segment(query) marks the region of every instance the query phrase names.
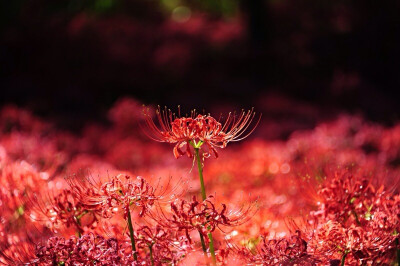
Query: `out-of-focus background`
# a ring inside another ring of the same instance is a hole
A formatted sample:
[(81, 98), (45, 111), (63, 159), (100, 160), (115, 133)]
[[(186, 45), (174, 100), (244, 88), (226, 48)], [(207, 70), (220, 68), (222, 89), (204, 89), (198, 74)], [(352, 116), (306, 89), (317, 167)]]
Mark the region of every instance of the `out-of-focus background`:
[(390, 124), (399, 119), (400, 55), (400, 2), (396, 0), (372, 1), (333, 0), (329, 1), (303, 0), (63, 0), (14, 0), (0, 2), (0, 104), (13, 103), (31, 109), (34, 113), (56, 121), (62, 127), (78, 129), (88, 121), (99, 121), (116, 100), (124, 96), (131, 96), (146, 104), (181, 105), (185, 108), (204, 108), (208, 111), (219, 112), (230, 109), (254, 106), (275, 130), (267, 130), (270, 137), (286, 137), (293, 129), (314, 126), (317, 120), (333, 117), (341, 112), (358, 113), (372, 120)]

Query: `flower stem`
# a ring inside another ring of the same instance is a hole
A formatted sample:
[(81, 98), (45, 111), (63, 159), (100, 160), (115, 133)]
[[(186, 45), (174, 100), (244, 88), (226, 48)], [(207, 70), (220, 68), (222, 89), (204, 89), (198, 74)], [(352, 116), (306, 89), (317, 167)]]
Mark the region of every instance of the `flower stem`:
[(127, 210), (128, 226), (129, 229), (131, 242), (132, 248), (134, 259), (136, 261), (138, 260), (136, 250), (134, 235), (134, 232), (131, 217), (130, 211), (128, 206)]
[[(203, 169), (201, 161), (199, 154), (199, 148), (194, 148), (196, 160), (197, 160), (197, 164), (198, 168), (200, 181), (201, 187), (201, 193), (203, 201), (206, 200), (206, 195), (204, 182), (203, 173)], [(209, 246), (212, 259), (214, 266), (216, 263), (216, 259), (214, 245), (213, 237), (211, 231), (210, 233), (209, 231), (208, 236), (210, 242)], [(202, 241), (202, 236), (200, 232), (200, 238)], [(205, 246), (205, 244), (203, 247), (203, 251)], [(202, 244), (203, 246), (203, 241)]]
[(396, 251), (397, 255), (397, 265), (400, 265), (400, 249), (397, 249), (397, 253)]
[(345, 264), (345, 259), (348, 253), (348, 251), (345, 251), (343, 254), (342, 258), (341, 259), (341, 264), (339, 265), (344, 266)]
[(79, 217), (75, 217), (77, 225), (77, 233), (79, 238), (81, 238), (81, 236), (82, 236), (80, 227), (81, 225), (80, 219)]
[(200, 231), (199, 229), (199, 234), (200, 238), (203, 251), (206, 255), (207, 252), (207, 249), (205, 243), (204, 238), (201, 232)]
[(361, 223), (356, 212), (354, 211), (356, 210), (352, 210), (352, 214), (354, 215), (356, 222), (357, 225), (361, 225)]
[(149, 245), (149, 253), (151, 262), (151, 266), (154, 266), (154, 264), (153, 252), (152, 248), (153, 244)]
[(82, 230), (81, 227), (81, 218), (89, 212), (86, 210), (84, 211), (80, 214), (77, 216), (75, 216), (77, 227), (77, 233), (79, 238), (81, 238), (82, 233), (81, 230)]
[[(216, 259), (214, 245), (213, 237), (211, 232), (209, 232), (208, 235), (210, 241), (209, 246), (212, 257), (213, 264), (215, 265), (216, 263)], [(208, 229), (210, 229), (209, 227)]]
[(197, 162), (201, 187), (201, 193), (203, 202), (206, 198), (205, 185), (204, 186), (203, 172), (201, 160), (199, 154), (199, 148), (195, 148), (195, 154)]
[[(400, 266), (400, 249), (398, 248), (396, 250), (397, 264), (399, 266)], [(395, 242), (397, 246), (399, 246), (399, 239), (396, 239)]]

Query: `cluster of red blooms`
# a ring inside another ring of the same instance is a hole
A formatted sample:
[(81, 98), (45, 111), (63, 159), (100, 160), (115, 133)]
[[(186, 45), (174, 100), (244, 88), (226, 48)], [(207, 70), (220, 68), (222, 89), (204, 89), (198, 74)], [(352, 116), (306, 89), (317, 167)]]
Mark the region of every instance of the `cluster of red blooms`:
[[(314, 130), (294, 132), (287, 141), (269, 141), (259, 138), (227, 147), (228, 143), (240, 140), (248, 136), (258, 124), (261, 132), (263, 125), (252, 111), (229, 115), (226, 119), (216, 119), (209, 115), (192, 113), (188, 118), (167, 110), (156, 110), (156, 121), (146, 108), (144, 116), (141, 105), (133, 99), (123, 99), (110, 110), (111, 127), (89, 124), (79, 135), (59, 130), (53, 124), (42, 121), (27, 111), (11, 106), (3, 108), (0, 114), (0, 264), (13, 265), (156, 265), (173, 264), (190, 265), (208, 263), (223, 265), (389, 265), (400, 261), (400, 197), (399, 193), (400, 155), (400, 125), (389, 128), (366, 122), (359, 117), (343, 116), (334, 121), (318, 125)], [(173, 150), (176, 158), (186, 155), (195, 158), (200, 150), (202, 156), (199, 162), (209, 194), (199, 200), (200, 189), (195, 171), (191, 171), (192, 159), (174, 159), (167, 145), (160, 145), (150, 140), (147, 135), (159, 141), (175, 144)], [(145, 134), (139, 129), (141, 125), (145, 128)], [(218, 159), (205, 159), (213, 155)], [(215, 251), (215, 261), (210, 255)]]
[(389, 264), (396, 255), (399, 245), (399, 233), (400, 225), (399, 221), (400, 215), (400, 199), (398, 194), (394, 195), (386, 190), (381, 186), (377, 190), (372, 183), (377, 181), (370, 178), (377, 178), (378, 176), (365, 177), (359, 174), (345, 173), (337, 174), (332, 175), (331, 180), (326, 180), (326, 184), (318, 193), (321, 198), (319, 210), (311, 213), (315, 223), (315, 228), (313, 232), (309, 247), (317, 254), (323, 254), (332, 259), (336, 259), (340, 257), (349, 264), (355, 264), (359, 263), (368, 264)]
[(48, 239), (44, 244), (40, 244), (36, 246), (35, 255), (37, 258), (32, 261), (33, 264), (46, 265), (59, 265), (61, 261), (65, 265), (125, 265), (133, 263), (132, 255), (130, 253), (131, 250), (126, 243), (120, 243), (117, 239), (113, 238), (108, 239), (101, 236), (90, 233), (81, 236), (80, 238), (73, 236), (68, 239), (56, 236)]
[(294, 233), (285, 238), (264, 240), (260, 249), (255, 250), (256, 256), (251, 256), (253, 251), (249, 249), (236, 247), (240, 254), (250, 262), (267, 264), (282, 263), (286, 264), (323, 265), (388, 265), (395, 260), (399, 250), (400, 208), (399, 195), (394, 195), (385, 191), (382, 185), (377, 191), (369, 179), (358, 173), (354, 174), (347, 171), (336, 171), (325, 180), (317, 194), (320, 198), (317, 204), (319, 209), (310, 212), (302, 229), (294, 223), (289, 227)]

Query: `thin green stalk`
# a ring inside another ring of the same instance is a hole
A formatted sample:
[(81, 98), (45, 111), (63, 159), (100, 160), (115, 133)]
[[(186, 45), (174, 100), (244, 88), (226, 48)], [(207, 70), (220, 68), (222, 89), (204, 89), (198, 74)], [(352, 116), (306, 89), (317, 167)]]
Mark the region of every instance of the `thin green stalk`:
[(82, 225), (81, 224), (81, 218), (89, 212), (86, 210), (84, 211), (80, 214), (81, 215), (75, 216), (75, 218), (78, 226), (79, 226), (77, 229), (77, 233), (79, 238), (81, 238), (81, 234), (82, 235), (79, 227)]
[(128, 209), (127, 213), (128, 219), (128, 226), (130, 234), (130, 236), (132, 248), (134, 259), (136, 261), (138, 260), (136, 250), (134, 235), (134, 232), (132, 223), (131, 216), (129, 208)]
[(86, 211), (84, 211), (79, 215), (75, 217), (78, 219), (80, 219), (90, 211), (84, 210)]
[[(397, 247), (396, 253), (397, 261), (397, 265), (400, 266), (400, 249), (398, 248)], [(399, 244), (399, 239), (396, 239), (395, 242), (398, 247)]]
[(345, 264), (345, 259), (348, 253), (348, 251), (345, 251), (343, 254), (342, 258), (341, 259), (341, 264), (339, 265), (344, 266)]
[(151, 266), (154, 266), (154, 264), (153, 252), (152, 248), (153, 244), (149, 245), (149, 253), (151, 262)]
[[(216, 264), (216, 260), (215, 253), (214, 244), (213, 237), (211, 232), (209, 232), (208, 235), (210, 241), (209, 246), (212, 257), (212, 260), (214, 265)], [(210, 229), (209, 227), (208, 229)]]
[(397, 264), (400, 265), (400, 249), (397, 249)]
[(204, 183), (203, 172), (201, 160), (199, 154), (199, 148), (195, 148), (195, 154), (197, 162), (198, 169), (199, 173), (200, 182), (201, 186), (201, 191), (202, 199), (205, 200), (206, 198), (205, 186)]
[(199, 234), (200, 238), (203, 251), (206, 255), (207, 252), (207, 249), (205, 243), (204, 238), (200, 231), (199, 230)]
[[(202, 199), (205, 200), (206, 198), (206, 194), (203, 175), (203, 170), (201, 160), (199, 154), (199, 148), (194, 148), (199, 174), (200, 181), (201, 187), (201, 191)], [(216, 263), (216, 258), (215, 254), (213, 237), (211, 231), (208, 235), (210, 243), (209, 242), (210, 251), (212, 259), (214, 266)]]
[(355, 210), (352, 210), (352, 214), (354, 215), (356, 222), (357, 225), (361, 225), (361, 221), (360, 223), (357, 213), (356, 214)]
[(79, 217), (75, 217), (76, 219), (77, 224), (79, 227), (77, 228), (77, 233), (79, 238), (81, 238), (82, 234), (81, 233), (80, 228), (79, 228), (81, 225), (80, 218)]

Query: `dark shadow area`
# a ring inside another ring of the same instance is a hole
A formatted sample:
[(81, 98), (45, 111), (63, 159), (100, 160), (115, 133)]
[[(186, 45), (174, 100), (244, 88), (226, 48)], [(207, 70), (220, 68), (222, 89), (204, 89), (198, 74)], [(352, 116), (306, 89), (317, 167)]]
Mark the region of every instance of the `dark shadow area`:
[(361, 113), (370, 119), (391, 124), (399, 119), (400, 55), (400, 36), (399, 1), (389, 0), (383, 2), (361, 1), (290, 1), (286, 0), (228, 1), (187, 1), (75, 0), (36, 0), (2, 1), (0, 5), (0, 70), (1, 104), (13, 103), (30, 108), (37, 114), (58, 120), (66, 128), (78, 128), (87, 120), (100, 120), (111, 105), (121, 96), (131, 96), (147, 104), (205, 108), (209, 110), (224, 110), (224, 106), (243, 107), (254, 106), (272, 119), (312, 122), (342, 112)]

